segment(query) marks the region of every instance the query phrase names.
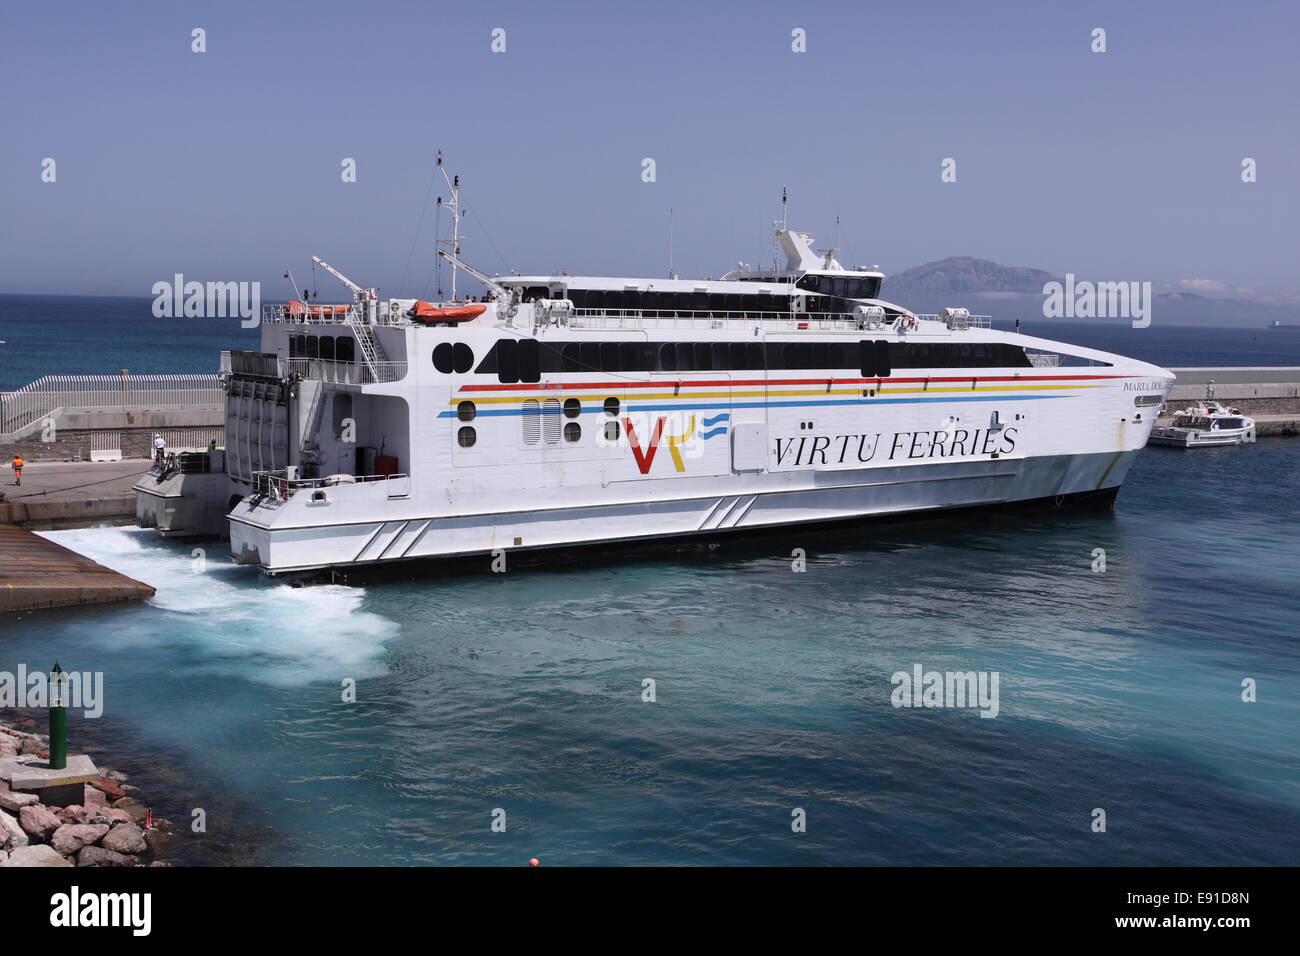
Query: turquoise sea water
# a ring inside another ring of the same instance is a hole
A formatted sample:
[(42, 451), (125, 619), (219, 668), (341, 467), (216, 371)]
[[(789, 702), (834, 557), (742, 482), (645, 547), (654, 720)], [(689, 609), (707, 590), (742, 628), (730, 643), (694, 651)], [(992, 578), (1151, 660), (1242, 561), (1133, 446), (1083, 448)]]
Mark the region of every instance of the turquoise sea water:
[[(5, 622), (0, 668), (64, 666), (105, 672), (104, 718), (69, 720), (75, 741), (103, 746), (172, 820), (204, 807), (209, 832), (185, 838), (179, 857), (187, 862), (521, 864), (533, 856), (553, 864), (1300, 864), (1300, 547), (1293, 520), (1300, 442), (1278, 438), (1235, 449), (1145, 451), (1109, 514), (986, 517), (809, 536), (807, 572), (794, 573), (786, 544), (685, 560), (652, 560), (370, 586), (290, 588), (226, 563), (215, 543), (197, 571), (192, 544), (168, 543), (132, 528), (51, 532), (54, 539), (158, 587), (158, 597), (145, 606), (36, 613)], [(924, 669), (999, 672), (999, 714), (891, 706), (892, 673)], [(1090, 832), (1094, 807), (1106, 810), (1107, 832)], [(794, 809), (806, 811), (807, 832), (791, 832)], [(357, 702), (341, 702), (344, 680), (356, 680)], [(1241, 701), (1245, 678), (1256, 682), (1258, 702)], [(491, 832), (495, 808), (506, 811), (506, 833)], [(1106, 549), (1106, 572), (1093, 572), (1094, 548)], [(656, 681), (656, 702), (642, 701), (644, 679)]]

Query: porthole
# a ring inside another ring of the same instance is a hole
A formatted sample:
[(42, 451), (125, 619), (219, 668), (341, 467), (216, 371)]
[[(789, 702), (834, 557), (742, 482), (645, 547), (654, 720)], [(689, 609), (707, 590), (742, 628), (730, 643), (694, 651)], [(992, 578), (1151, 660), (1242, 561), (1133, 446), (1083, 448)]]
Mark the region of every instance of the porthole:
[(476, 416), (476, 408), (474, 402), (466, 400), (459, 403), (457, 407), (457, 411), (458, 419), (463, 422), (470, 422), (474, 420)]
[(620, 409), (620, 402), (618, 398), (614, 397), (607, 397), (603, 406), (605, 414), (614, 417), (618, 416)]
[(442, 343), (434, 348), (432, 356), (433, 363), (437, 371), (444, 374), (448, 374), (452, 373), (454, 367), (453, 350), (451, 343)]
[(476, 442), (476, 432), (474, 427), (470, 426), (465, 426), (458, 429), (457, 439), (459, 446), (465, 448), (469, 448), (474, 446)]
[(578, 417), (581, 412), (581, 403), (579, 399), (575, 398), (570, 398), (565, 400), (563, 408), (565, 417), (572, 419)]
[(470, 346), (462, 342), (457, 342), (453, 348), (453, 367), (456, 374), (464, 374), (470, 371), (474, 363), (474, 355)]
[(581, 426), (576, 422), (569, 422), (565, 424), (563, 434), (566, 442), (575, 443), (579, 441), (581, 437)]
[(605, 422), (604, 431), (604, 439), (608, 442), (618, 442), (620, 435), (620, 423), (616, 420)]

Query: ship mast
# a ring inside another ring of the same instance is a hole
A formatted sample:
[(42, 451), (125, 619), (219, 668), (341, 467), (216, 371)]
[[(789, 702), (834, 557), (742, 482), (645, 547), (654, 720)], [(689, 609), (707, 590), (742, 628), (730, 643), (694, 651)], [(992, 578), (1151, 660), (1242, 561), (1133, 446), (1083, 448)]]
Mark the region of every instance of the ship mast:
[[(464, 215), (459, 206), (459, 176), (449, 177), (443, 165), (442, 154), (440, 148), (437, 152), (436, 166), (441, 173), (450, 191), (450, 200), (445, 202), (440, 195), (437, 201), (439, 208), (444, 207), (451, 209), (452, 223), (452, 234), (450, 239), (435, 239), (435, 246), (449, 246), (453, 256), (458, 256), (461, 251), (460, 247), (459, 224)], [(451, 283), (451, 300), (456, 301), (456, 277), (457, 267), (455, 258), (447, 257), (452, 266)], [(438, 291), (441, 299), (442, 290)]]
[(787, 229), (787, 206), (788, 202), (787, 187), (783, 185), (782, 208), (782, 216), (780, 220), (774, 221), (773, 250), (773, 272), (779, 271), (780, 241), (780, 233)]

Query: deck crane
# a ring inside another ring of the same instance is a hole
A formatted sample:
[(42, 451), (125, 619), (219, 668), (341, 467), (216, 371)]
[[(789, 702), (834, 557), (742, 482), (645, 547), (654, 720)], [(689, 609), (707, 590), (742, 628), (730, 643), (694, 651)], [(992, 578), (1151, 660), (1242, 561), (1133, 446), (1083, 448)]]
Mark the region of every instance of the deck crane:
[(515, 314), (517, 304), (515, 292), (462, 262), (453, 255), (441, 249), (436, 254), (449, 261), (454, 268), (462, 269), (481, 282), (500, 302), (499, 311), (509, 318)]
[(354, 301), (359, 307), (368, 323), (374, 323), (377, 306), (377, 288), (363, 288), (318, 257), (312, 256), (313, 261), (340, 281), (353, 293)]
[(353, 294), (356, 310), (356, 321), (351, 314), (344, 319), (354, 330), (356, 341), (370, 375), (371, 381), (383, 381), (381, 364), (386, 362), (385, 354), (368, 326), (377, 324), (377, 288), (362, 288), (319, 257), (313, 256), (312, 261), (341, 281)]

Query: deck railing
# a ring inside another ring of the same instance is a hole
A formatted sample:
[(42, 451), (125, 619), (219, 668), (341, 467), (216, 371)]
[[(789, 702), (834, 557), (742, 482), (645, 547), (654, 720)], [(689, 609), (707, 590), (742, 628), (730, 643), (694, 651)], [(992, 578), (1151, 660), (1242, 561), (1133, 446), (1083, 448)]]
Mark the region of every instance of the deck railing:
[[(807, 313), (744, 311), (672, 311), (600, 309), (575, 309), (565, 313), (551, 313), (552, 321), (558, 318), (575, 328), (627, 329), (722, 329), (743, 322), (765, 329), (778, 331), (887, 329), (896, 327), (896, 320), (854, 312), (811, 312)], [(944, 322), (950, 328), (991, 328), (991, 315), (974, 315), (963, 317), (964, 324), (957, 325), (936, 314), (916, 314), (917, 319)]]
[[(288, 501), (296, 492), (306, 489), (328, 488), (358, 484), (369, 484), (379, 482), (387, 482), (391, 488), (397, 485), (405, 485), (410, 477), (404, 473), (360, 476), (338, 475), (307, 479), (298, 478), (288, 479), (286, 469), (253, 472), (253, 493), (257, 496), (273, 496)], [(394, 496), (390, 490), (390, 496)]]

